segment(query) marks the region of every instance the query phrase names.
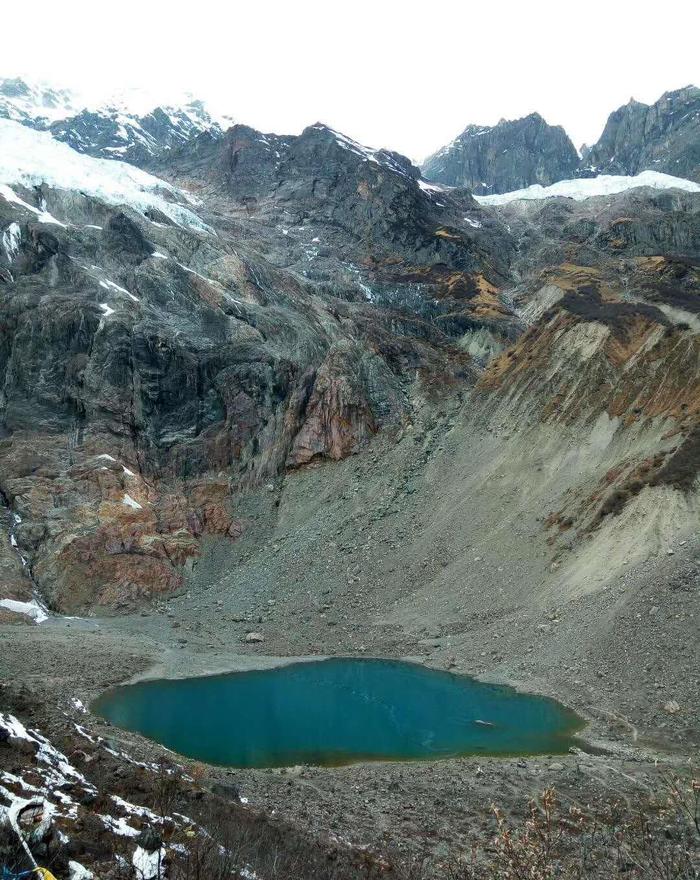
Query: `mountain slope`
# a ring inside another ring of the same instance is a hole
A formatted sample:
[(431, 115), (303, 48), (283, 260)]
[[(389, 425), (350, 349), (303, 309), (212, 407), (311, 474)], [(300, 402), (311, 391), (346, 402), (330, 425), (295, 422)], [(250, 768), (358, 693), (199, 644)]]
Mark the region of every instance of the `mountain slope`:
[[(321, 458), (339, 459), (360, 450), (378, 430), (401, 426), (413, 395), (430, 388), (435, 395), (475, 382), (477, 371), (465, 348), (474, 335), (485, 334), (497, 349), (513, 336), (518, 321), (498, 299), (498, 272), (480, 229), (464, 222), (460, 214), (481, 215), (472, 198), (441, 204), (433, 190), (424, 191), (408, 161), (387, 155), (372, 161), (327, 129), (311, 129), (290, 147), (281, 183), (275, 154), (258, 132), (234, 130), (223, 145), (206, 137), (215, 158), (176, 186), (124, 164), (82, 156), (44, 133), (6, 121), (0, 123), (0, 231), (0, 313), (6, 329), (0, 359), (3, 378), (2, 419), (8, 442), (3, 446), (0, 491), (17, 523), (7, 522), (18, 581), (30, 575), (7, 599), (28, 600), (33, 579), (45, 600), (64, 610), (123, 603), (177, 588), (205, 533), (235, 536), (240, 529), (231, 511), (231, 490)], [(61, 512), (46, 531), (48, 487)], [(252, 176), (246, 173), (248, 151), (265, 153)], [(185, 191), (198, 184), (198, 202)]]
[(503, 120), (493, 127), (471, 125), (451, 143), (423, 162), (422, 171), (427, 180), (451, 186), (466, 187), (480, 195), (500, 193), (520, 189), (533, 184), (548, 185), (562, 179), (572, 177), (579, 164), (578, 154), (562, 126), (549, 126), (538, 113), (517, 120)]
[[(699, 253), (696, 195), (635, 189), (576, 207), (535, 200), (535, 216), (517, 201), (496, 211), (481, 206), (465, 191), (426, 185), (410, 162), (397, 154), (369, 149), (320, 124), (295, 137), (278, 137), (238, 125), (220, 139), (205, 132), (160, 163), (169, 183), (121, 163), (84, 157), (43, 133), (7, 121), (0, 123), (3, 161), (0, 165), (0, 313), (7, 331), (2, 352), (4, 442), (0, 486), (7, 510), (12, 600), (29, 601), (35, 590), (55, 608), (117, 607), (177, 588), (200, 553), (200, 539), (207, 534), (235, 537), (243, 527), (235, 513), (237, 493), (299, 467), (358, 453), (378, 434), (400, 432), (426, 400), (429, 408), (468, 394), (491, 359), (508, 349), (506, 363), (517, 364), (517, 341), (535, 314), (546, 355), (550, 313), (537, 307), (540, 298), (568, 314), (575, 305), (580, 322), (617, 322), (616, 309), (633, 329), (637, 312), (659, 329), (693, 322), (694, 273), (690, 272), (671, 294), (665, 279), (649, 289), (656, 306), (622, 307), (630, 271), (618, 259)], [(575, 261), (611, 275), (605, 289), (584, 280), (573, 306), (565, 297), (570, 281), (539, 292), (542, 271), (570, 277), (565, 264)], [(579, 370), (575, 344), (559, 366), (560, 376)], [(527, 391), (534, 420), (549, 407)], [(522, 369), (535, 380), (528, 349)]]

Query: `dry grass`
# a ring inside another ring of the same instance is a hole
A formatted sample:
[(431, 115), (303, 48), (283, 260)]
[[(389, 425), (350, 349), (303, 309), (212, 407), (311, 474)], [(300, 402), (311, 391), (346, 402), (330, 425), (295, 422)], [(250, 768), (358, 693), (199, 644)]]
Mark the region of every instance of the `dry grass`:
[(474, 850), (468, 864), (453, 866), (448, 875), (454, 880), (607, 880), (620, 876), (628, 880), (697, 880), (700, 876), (700, 778), (688, 774), (669, 778), (663, 792), (635, 803), (617, 802), (598, 809), (576, 805), (563, 808), (554, 789), (546, 789), (539, 799), (530, 803), (526, 819), (521, 824), (512, 824), (501, 809), (494, 805), (495, 834), (491, 844)]

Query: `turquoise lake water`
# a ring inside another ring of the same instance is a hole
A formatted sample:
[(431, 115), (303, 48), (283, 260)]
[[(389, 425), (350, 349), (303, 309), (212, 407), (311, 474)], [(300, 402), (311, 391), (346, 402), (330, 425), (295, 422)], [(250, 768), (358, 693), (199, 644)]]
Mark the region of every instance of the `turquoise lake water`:
[(91, 709), (119, 727), (140, 733), (185, 756), (211, 763), (235, 767), (270, 767), (300, 764), (339, 765), (361, 761), (434, 759), (468, 755), (512, 755), (566, 752), (583, 721), (556, 701), (405, 662), (348, 658), (299, 663), (267, 670), (174, 680), (153, 680), (112, 689), (96, 700)]

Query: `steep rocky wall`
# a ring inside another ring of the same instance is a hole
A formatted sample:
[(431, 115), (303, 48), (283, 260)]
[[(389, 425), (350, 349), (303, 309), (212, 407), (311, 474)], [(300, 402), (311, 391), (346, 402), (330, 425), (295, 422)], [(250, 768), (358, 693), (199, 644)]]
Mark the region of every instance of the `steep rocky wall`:
[[(219, 216), (220, 233), (194, 232), (73, 194), (45, 188), (21, 194), (27, 205), (40, 202), (60, 223), (38, 223), (32, 209), (0, 201), (3, 228), (15, 223), (11, 250), (3, 249), (0, 313), (4, 328), (0, 352), (3, 391), (0, 484), (10, 510), (23, 518), (15, 537), (38, 589), (53, 607), (71, 612), (100, 605), (117, 608), (178, 589), (204, 534), (236, 538), (242, 527), (236, 516), (235, 492), (317, 459), (338, 459), (358, 452), (377, 431), (402, 425), (413, 388), (439, 396), (474, 382), (475, 373), (458, 343), (459, 324), (442, 329), (426, 315), (397, 311), (400, 287), (410, 284), (396, 266), (388, 273), (386, 261), (366, 271), (395, 297), (377, 312), (356, 279), (360, 270), (329, 257), (327, 272), (342, 272), (347, 298), (337, 299), (335, 286), (280, 267), (258, 254), (258, 247), (270, 252), (270, 231), (258, 221), (255, 240)], [(424, 272), (418, 290), (447, 287), (445, 264), (437, 273)], [(479, 327), (481, 305), (473, 296), (461, 305)], [(502, 310), (489, 319), (494, 327), (513, 318)], [(19, 589), (9, 574), (2, 593), (7, 596)], [(447, 311), (460, 297), (447, 289)]]
[(471, 125), (451, 143), (431, 156), (423, 163), (422, 170), (427, 180), (451, 186), (465, 187), (478, 195), (511, 192), (535, 184), (547, 185), (574, 176), (580, 162), (576, 150), (562, 127), (548, 125), (538, 113), (516, 120), (503, 120), (493, 127)]
[(600, 138), (594, 146), (584, 152), (583, 165), (595, 168), (599, 173), (634, 174), (646, 169), (660, 171), (700, 182), (700, 90), (694, 85), (664, 94), (655, 104), (649, 105), (633, 100), (611, 113)]

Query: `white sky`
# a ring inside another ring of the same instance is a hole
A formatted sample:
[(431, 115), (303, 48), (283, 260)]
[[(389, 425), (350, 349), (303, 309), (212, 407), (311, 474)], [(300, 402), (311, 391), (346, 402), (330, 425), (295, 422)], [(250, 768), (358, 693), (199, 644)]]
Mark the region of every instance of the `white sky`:
[(393, 148), (418, 161), (446, 143), (471, 123), (490, 124), (537, 110), (551, 123), (564, 125), (576, 145), (597, 140), (609, 112), (632, 97), (650, 104), (665, 91), (700, 81), (700, 4), (695, 0), (589, 0), (579, 4), (564, 0), (445, 0), (417, 5), (407, 0), (222, 0), (117, 0), (33, 0), (32, 4), (4, 1), (0, 21), (0, 76), (26, 76), (81, 88), (94, 98), (127, 88), (146, 87), (158, 102), (185, 90), (212, 102), (217, 109), (266, 132), (294, 133), (319, 120), (371, 146)]

